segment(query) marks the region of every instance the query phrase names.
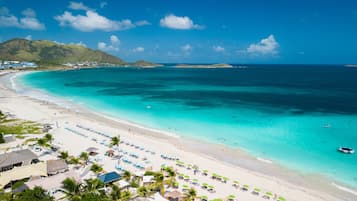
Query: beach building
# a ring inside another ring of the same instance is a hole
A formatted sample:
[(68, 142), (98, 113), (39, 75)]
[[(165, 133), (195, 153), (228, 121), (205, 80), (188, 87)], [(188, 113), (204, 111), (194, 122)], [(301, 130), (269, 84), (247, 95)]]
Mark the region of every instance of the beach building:
[(39, 162), (38, 157), (36, 154), (31, 151), (27, 149), (23, 149), (25, 150), (20, 150), (8, 153), (1, 154), (0, 157), (0, 172), (2, 172), (10, 170), (14, 168), (15, 167), (19, 167), (28, 165), (33, 164)]
[(47, 174), (50, 175), (54, 175), (60, 173), (62, 173), (68, 171), (68, 166), (64, 159), (59, 159), (57, 160), (48, 160), (47, 163)]
[(16, 167), (14, 167), (10, 170), (4, 172), (0, 172), (0, 188), (2, 188), (9, 184), (11, 182), (20, 180), (24, 179), (38, 176), (39, 177), (46, 177), (47, 175), (47, 168), (46, 163), (40, 162), (39, 163), (22, 166)]

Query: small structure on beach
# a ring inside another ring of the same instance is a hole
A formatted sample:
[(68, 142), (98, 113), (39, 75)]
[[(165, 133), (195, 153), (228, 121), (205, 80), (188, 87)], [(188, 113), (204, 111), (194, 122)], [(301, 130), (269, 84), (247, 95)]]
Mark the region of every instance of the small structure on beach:
[(4, 135), (3, 138), (6, 144), (7, 143), (16, 141), (16, 137), (14, 135), (8, 134), (9, 135)]
[(115, 155), (115, 151), (111, 149), (109, 150), (104, 154), (109, 157), (113, 157)]
[(64, 159), (58, 159), (56, 160), (48, 160), (47, 163), (47, 174), (50, 175), (54, 175), (60, 173), (66, 172), (68, 170), (68, 166)]
[(125, 180), (120, 180), (114, 183), (119, 187), (120, 190), (128, 190), (130, 187), (130, 183)]
[(149, 175), (147, 176), (143, 176), (142, 179), (143, 185), (149, 185), (155, 182), (154, 180), (154, 176), (153, 175)]
[(28, 165), (39, 162), (38, 157), (37, 155), (28, 149), (24, 149), (24, 150), (13, 151), (13, 152), (1, 154), (0, 157), (0, 172), (7, 171), (12, 169), (15, 167), (19, 167), (23, 166)]
[(98, 149), (94, 147), (90, 147), (86, 149), (87, 153), (92, 156), (94, 156), (98, 154)]
[(164, 197), (170, 201), (179, 201), (183, 200), (184, 197), (182, 193), (176, 190), (175, 191), (167, 192), (165, 192)]
[(99, 175), (98, 178), (101, 181), (105, 184), (111, 183), (116, 181), (120, 180), (121, 176), (117, 173), (114, 171), (112, 172), (111, 172)]

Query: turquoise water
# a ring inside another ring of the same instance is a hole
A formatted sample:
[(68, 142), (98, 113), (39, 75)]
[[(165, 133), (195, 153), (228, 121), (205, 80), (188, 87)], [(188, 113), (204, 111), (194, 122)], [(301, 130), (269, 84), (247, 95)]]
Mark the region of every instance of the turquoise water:
[[(171, 132), (180, 135), (241, 148), (255, 156), (267, 159), (305, 173), (319, 173), (357, 188), (357, 155), (345, 155), (337, 152), (336, 148), (342, 145), (357, 148), (357, 70), (336, 66), (249, 66), (249, 69), (174, 69), (169, 67), (158, 69), (142, 69), (106, 68), (69, 71), (41, 72), (26, 74), (18, 79), (22, 84), (39, 89), (51, 94), (71, 100), (93, 110), (102, 112), (106, 114), (139, 123), (146, 126)], [(327, 124), (331, 124), (331, 128), (323, 128)]]

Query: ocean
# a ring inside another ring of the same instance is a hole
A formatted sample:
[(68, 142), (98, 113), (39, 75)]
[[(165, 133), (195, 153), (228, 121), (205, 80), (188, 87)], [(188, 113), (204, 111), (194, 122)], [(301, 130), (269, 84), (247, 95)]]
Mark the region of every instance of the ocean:
[(169, 65), (162, 68), (141, 69), (137, 68), (102, 68), (67, 71), (53, 71), (28, 73), (16, 79), (19, 84), (25, 87), (21, 89), (24, 93), (32, 89), (40, 90), (54, 96), (63, 98), (97, 112), (137, 123), (148, 127), (162, 130), (178, 135), (210, 142), (223, 144), (234, 148), (238, 147), (255, 156), (306, 174), (319, 174), (357, 189), (357, 154), (348, 155), (337, 152), (337, 147), (344, 146), (357, 148), (357, 69), (340, 66), (322, 65), (249, 65), (245, 68), (219, 69), (177, 69)]

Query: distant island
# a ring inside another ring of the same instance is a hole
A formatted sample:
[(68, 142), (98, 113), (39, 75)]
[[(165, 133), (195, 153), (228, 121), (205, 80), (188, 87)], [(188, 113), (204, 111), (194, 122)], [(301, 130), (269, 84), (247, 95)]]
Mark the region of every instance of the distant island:
[(229, 64), (179, 64), (174, 67), (176, 68), (233, 68), (233, 66)]
[(22, 69), (30, 67), (33, 69), (66, 69), (83, 68), (119, 66), (126, 67), (144, 67), (142, 68), (162, 66), (161, 65), (142, 60), (132, 63), (126, 62), (119, 58), (101, 51), (88, 48), (81, 45), (69, 44), (62, 44), (47, 40), (37, 40), (13, 39), (0, 43), (0, 68), (4, 69), (9, 68), (17, 68)]

